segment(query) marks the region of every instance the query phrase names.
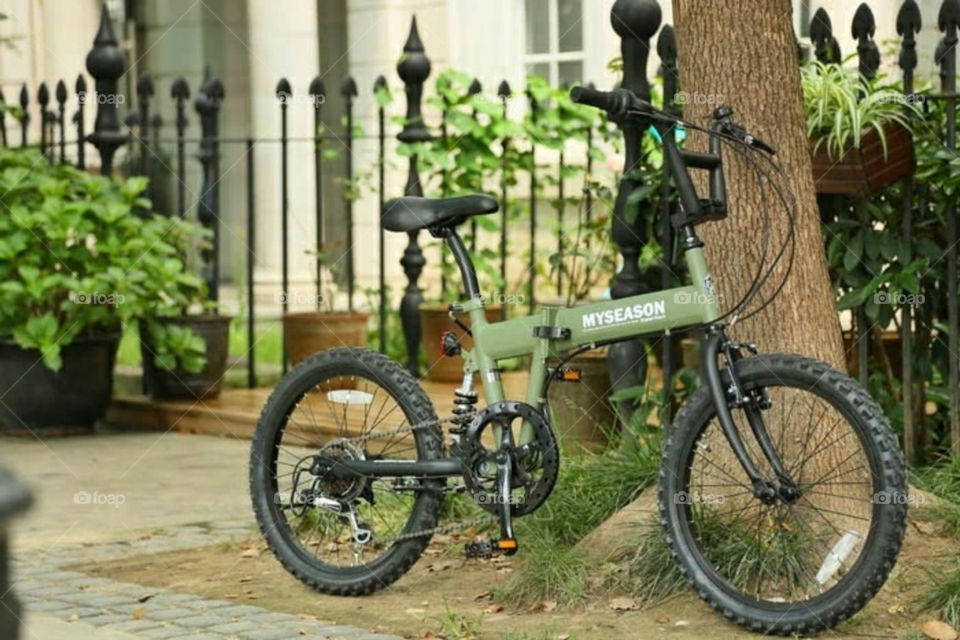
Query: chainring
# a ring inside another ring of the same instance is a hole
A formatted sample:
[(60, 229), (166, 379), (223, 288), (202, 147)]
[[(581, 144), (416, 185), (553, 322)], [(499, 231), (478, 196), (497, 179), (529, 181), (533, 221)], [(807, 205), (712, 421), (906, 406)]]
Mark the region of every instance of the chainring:
[(499, 514), (500, 498), (496, 490), (495, 472), (491, 475), (491, 468), (495, 470), (496, 465), (493, 460), (497, 452), (491, 428), (496, 425), (512, 429), (513, 423), (518, 420), (530, 425), (533, 431), (533, 438), (529, 443), (509, 446), (514, 465), (512, 477), (511, 512), (513, 516), (522, 516), (534, 512), (549, 496), (556, 482), (559, 470), (559, 451), (556, 439), (549, 424), (540, 411), (528, 404), (520, 402), (500, 402), (488, 406), (479, 412), (460, 439), (457, 453), (464, 462), (468, 470), (464, 475), (464, 482), (474, 497), (476, 504), (490, 513)]

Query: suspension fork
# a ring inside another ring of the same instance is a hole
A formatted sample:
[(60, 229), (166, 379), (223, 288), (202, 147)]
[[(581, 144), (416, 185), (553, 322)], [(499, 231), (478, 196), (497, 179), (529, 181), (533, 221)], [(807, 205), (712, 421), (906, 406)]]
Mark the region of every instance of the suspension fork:
[[(797, 496), (796, 486), (785, 468), (765, 426), (761, 412), (761, 405), (765, 400), (746, 393), (737, 377), (735, 363), (742, 358), (741, 345), (728, 341), (721, 325), (712, 325), (707, 328), (701, 354), (701, 372), (707, 383), (724, 434), (752, 485), (754, 495), (766, 502), (773, 502), (779, 497), (788, 502), (794, 501)], [(780, 488), (764, 479), (747, 451), (732, 416), (731, 408), (742, 408), (746, 414), (752, 433), (780, 483)], [(718, 360), (722, 353), (727, 363), (725, 370), (729, 379), (729, 387), (725, 387)]]

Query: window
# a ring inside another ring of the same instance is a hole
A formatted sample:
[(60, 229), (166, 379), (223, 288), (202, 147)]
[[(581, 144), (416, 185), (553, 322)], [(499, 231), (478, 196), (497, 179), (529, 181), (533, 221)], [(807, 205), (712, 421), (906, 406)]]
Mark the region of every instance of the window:
[(545, 76), (553, 85), (576, 84), (582, 80), (584, 65), (584, 37), (582, 0), (525, 0), (526, 49), (524, 59), (527, 73)]

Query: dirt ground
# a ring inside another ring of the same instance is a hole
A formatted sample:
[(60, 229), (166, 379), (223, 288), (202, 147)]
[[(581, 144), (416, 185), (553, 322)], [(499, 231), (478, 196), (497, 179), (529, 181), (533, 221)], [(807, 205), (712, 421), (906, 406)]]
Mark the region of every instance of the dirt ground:
[[(534, 639), (676, 638), (683, 640), (708, 637), (712, 639), (757, 638), (721, 618), (689, 592), (634, 610), (614, 610), (616, 592), (595, 595), (573, 607), (554, 607), (553, 603), (542, 603), (533, 609), (492, 602), (491, 592), (522, 567), (522, 552), (513, 559), (465, 560), (456, 550), (458, 539), (443, 539), (433, 543), (412, 570), (392, 587), (365, 598), (339, 598), (315, 593), (287, 573), (256, 538), (237, 544), (132, 558), (104, 565), (76, 567), (87, 574), (255, 605), (269, 609), (397, 634), (410, 638), (456, 637)], [(955, 541), (939, 536), (934, 523), (911, 521), (903, 555), (885, 587), (863, 612), (824, 637), (875, 638), (898, 638), (914, 631), (931, 616), (919, 611), (915, 602), (924, 585), (960, 553)]]

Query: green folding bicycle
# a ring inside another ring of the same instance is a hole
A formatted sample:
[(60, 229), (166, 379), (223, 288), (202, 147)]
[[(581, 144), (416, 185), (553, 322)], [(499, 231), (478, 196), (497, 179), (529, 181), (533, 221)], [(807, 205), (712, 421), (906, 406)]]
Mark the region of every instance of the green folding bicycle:
[[(471, 216), (496, 212), (497, 202), (484, 194), (448, 199), (401, 198), (386, 204), (381, 224), (394, 233), (423, 229), (446, 242), (460, 270), (467, 300), (451, 306), (451, 314), (468, 315), (474, 348), (467, 350), (448, 338), (444, 352), (464, 357), (464, 380), (455, 393), (453, 414), (441, 419), (418, 381), (399, 364), (369, 349), (339, 348), (314, 355), (290, 371), (273, 391), (262, 413), (252, 445), (250, 488), (257, 519), (270, 548), (289, 571), (316, 590), (339, 595), (367, 595), (398, 580), (422, 554), (433, 534), (485, 520), (499, 521), (499, 537), (468, 544), (468, 557), (516, 553), (513, 519), (532, 513), (546, 501), (558, 479), (560, 457), (546, 402), (548, 387), (574, 355), (587, 349), (657, 333), (700, 330), (700, 388), (687, 400), (669, 427), (659, 479), (659, 516), (674, 557), (697, 593), (725, 616), (756, 631), (780, 634), (807, 633), (831, 627), (861, 609), (883, 584), (897, 558), (905, 530), (907, 490), (898, 442), (879, 406), (848, 376), (810, 358), (780, 354), (756, 355), (752, 346), (728, 340), (711, 277), (696, 226), (727, 215), (721, 152), (729, 147), (745, 157), (759, 156), (772, 176), (771, 149), (730, 121), (730, 109), (717, 109), (708, 128), (709, 153), (679, 149), (671, 133), (676, 126), (698, 127), (652, 106), (625, 89), (609, 93), (576, 87), (573, 100), (606, 110), (612, 119), (657, 128), (678, 194), (680, 212), (672, 217), (690, 279), (687, 286), (568, 308), (546, 308), (530, 316), (488, 323), (474, 267), (456, 228)], [(522, 356), (530, 358), (529, 382), (523, 399), (505, 397), (498, 362)], [(441, 526), (440, 519), (447, 493), (468, 494), (486, 515)], [(709, 198), (699, 198), (688, 169), (708, 171)], [(483, 409), (473, 386), (480, 379)]]

